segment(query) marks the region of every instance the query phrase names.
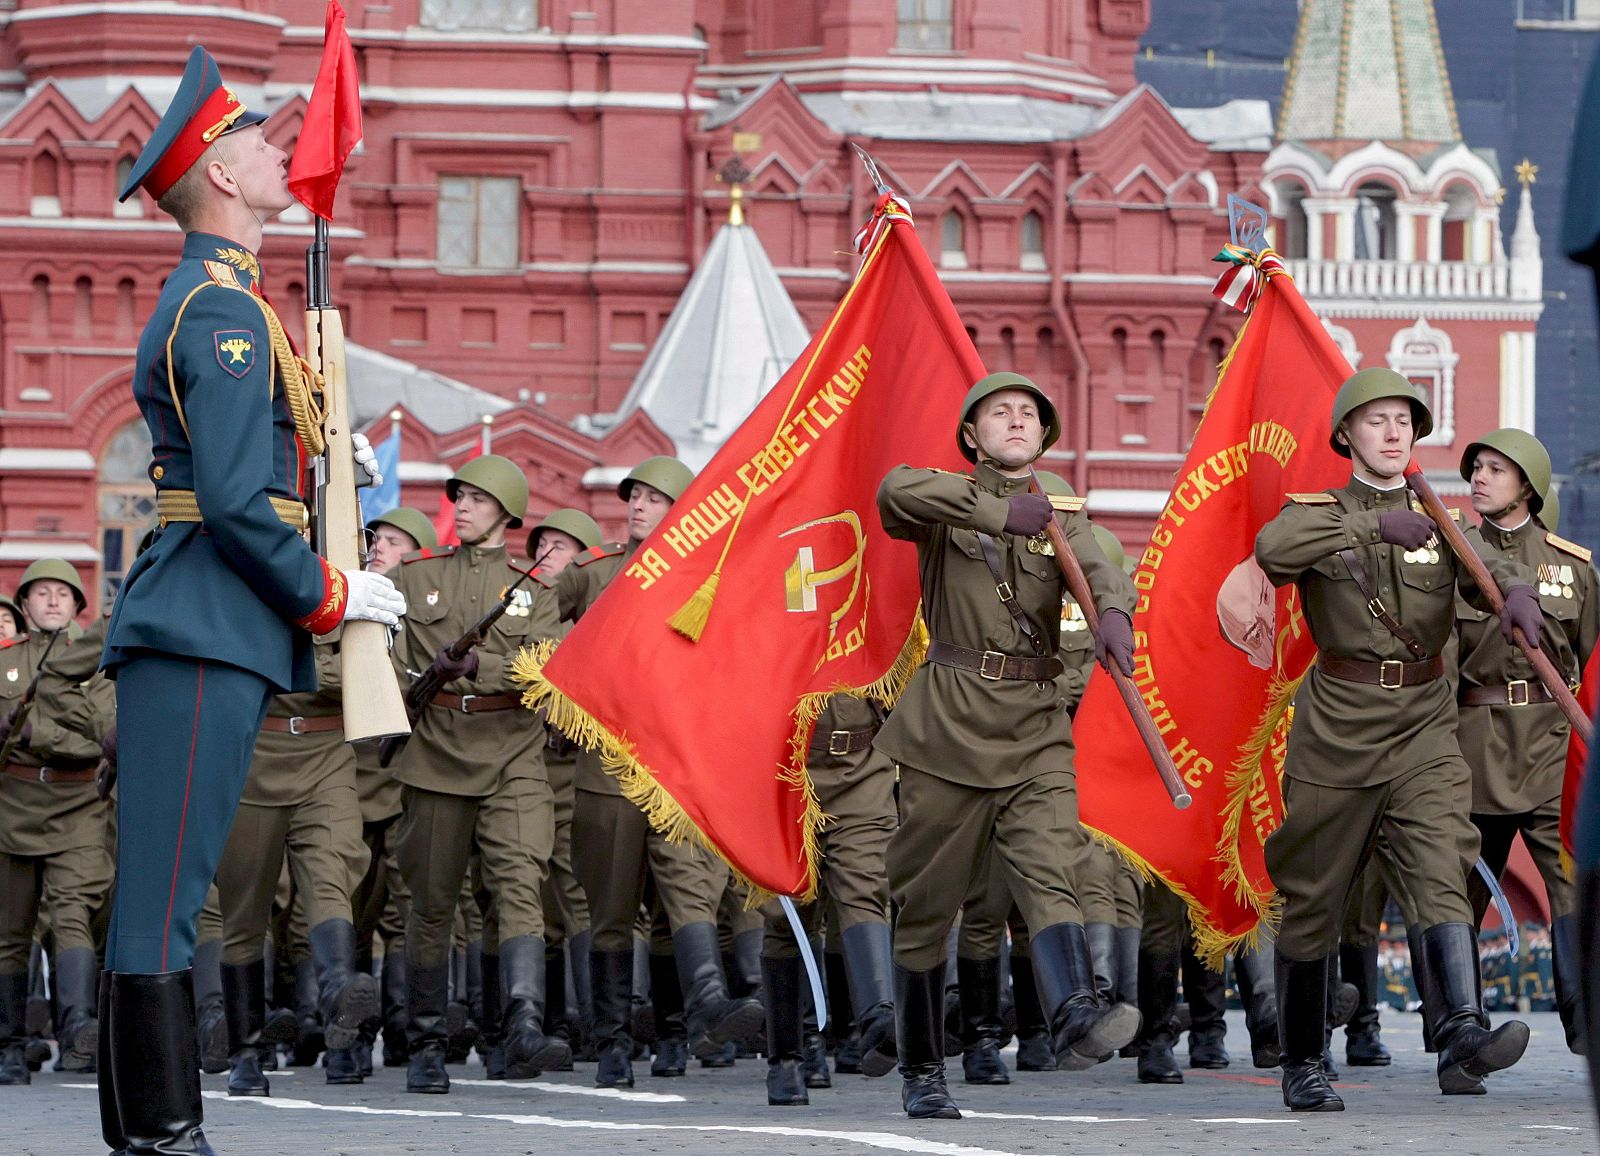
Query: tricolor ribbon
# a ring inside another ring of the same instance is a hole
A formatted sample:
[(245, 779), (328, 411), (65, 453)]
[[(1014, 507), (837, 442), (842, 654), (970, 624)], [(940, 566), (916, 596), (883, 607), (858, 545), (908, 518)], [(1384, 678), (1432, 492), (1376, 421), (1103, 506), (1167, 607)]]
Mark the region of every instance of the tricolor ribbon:
[(890, 193), (883, 193), (877, 201), (871, 217), (855, 235), (853, 242), (857, 254), (865, 254), (871, 247), (879, 231), (896, 219), (912, 224), (913, 219), (909, 204), (905, 199)]
[(1235, 310), (1248, 313), (1259, 298), (1266, 280), (1279, 275), (1289, 276), (1280, 257), (1270, 247), (1257, 252), (1240, 245), (1229, 243), (1212, 259), (1217, 262), (1230, 263), (1230, 267), (1221, 275), (1213, 289), (1213, 295)]

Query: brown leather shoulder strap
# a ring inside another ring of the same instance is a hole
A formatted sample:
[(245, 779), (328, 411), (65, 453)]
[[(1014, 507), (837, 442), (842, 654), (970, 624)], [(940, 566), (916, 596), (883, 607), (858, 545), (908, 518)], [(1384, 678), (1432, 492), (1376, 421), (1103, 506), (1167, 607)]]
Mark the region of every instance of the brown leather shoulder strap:
[(1378, 595), (1364, 564), (1356, 550), (1348, 548), (1339, 551), (1338, 555), (1345, 563), (1362, 594), (1367, 600), (1368, 609), (1418, 660), (1430, 657), (1426, 648), (1384, 605)]
[(979, 531), (977, 535), (985, 561), (995, 581), (997, 595), (1029, 642), (1036, 655), (1043, 657), (1050, 655), (1049, 646), (1017, 600), (1011, 584), (1004, 575), (996, 542), (990, 534)]

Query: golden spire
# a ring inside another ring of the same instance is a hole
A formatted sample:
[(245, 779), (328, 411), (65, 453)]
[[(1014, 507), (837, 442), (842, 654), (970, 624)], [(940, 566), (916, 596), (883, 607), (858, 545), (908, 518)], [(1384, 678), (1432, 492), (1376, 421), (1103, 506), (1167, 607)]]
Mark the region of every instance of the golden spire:
[(1520, 184), (1525, 188), (1536, 182), (1539, 166), (1533, 164), (1526, 156), (1515, 168), (1515, 172)]
[(743, 205), (744, 193), (743, 185), (754, 175), (739, 155), (734, 155), (718, 171), (717, 180), (729, 186), (729, 211), (728, 224), (738, 227), (745, 225), (745, 218)]

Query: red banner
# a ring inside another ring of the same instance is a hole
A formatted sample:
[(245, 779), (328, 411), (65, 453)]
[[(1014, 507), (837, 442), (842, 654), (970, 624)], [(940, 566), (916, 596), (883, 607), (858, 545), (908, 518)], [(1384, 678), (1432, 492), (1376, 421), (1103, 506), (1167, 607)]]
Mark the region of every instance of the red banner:
[(920, 596), (914, 547), (888, 539), (878, 518), (875, 493), (887, 470), (900, 463), (963, 469), (954, 434), (960, 399), (984, 369), (906, 214), (885, 198), (866, 242), (862, 269), (834, 313), (798, 360), (726, 443), (559, 648), (525, 651), (517, 665), (529, 708), (548, 707), (550, 720), (581, 744), (598, 748), (625, 792), (668, 837), (695, 839), (724, 857), (739, 875), (763, 892), (810, 896), (815, 886), (814, 838), (821, 816), (805, 774), (804, 754), (814, 720), (828, 692), (847, 691), (893, 700), (921, 658), (926, 644), (916, 620)]
[(1188, 902), (1199, 947), (1213, 962), (1273, 913), (1274, 892), (1264, 864), (1263, 844), (1283, 817), (1280, 781), (1292, 694), (1316, 653), (1294, 587), (1274, 590), (1253, 558), (1258, 530), (1280, 511), (1286, 492), (1321, 491), (1345, 483), (1350, 467), (1327, 443), (1332, 396), (1351, 371), (1340, 351), (1279, 265), (1257, 257), (1258, 299), (1225, 364), (1173, 489), (1133, 577), (1137, 588), (1135, 681), (1195, 802), (1186, 812), (1173, 809), (1121, 701), (1104, 672), (1096, 669), (1074, 725), (1081, 818), (1143, 869), (1165, 881)]
[(331, 223), (337, 186), (347, 159), (362, 136), (362, 118), (354, 51), (345, 28), (346, 15), (338, 0), (329, 0), (325, 23), (324, 50), (300, 134), (290, 164), (288, 181), (291, 192), (311, 211)]
[[(1574, 878), (1573, 827), (1588, 759), (1588, 746), (1574, 729), (1567, 748), (1559, 824), (1560, 854), (1561, 863), (1569, 878)], [(1576, 693), (1578, 704), (1590, 718), (1594, 718), (1597, 698), (1600, 693), (1600, 648), (1595, 649), (1581, 673), (1581, 683)]]

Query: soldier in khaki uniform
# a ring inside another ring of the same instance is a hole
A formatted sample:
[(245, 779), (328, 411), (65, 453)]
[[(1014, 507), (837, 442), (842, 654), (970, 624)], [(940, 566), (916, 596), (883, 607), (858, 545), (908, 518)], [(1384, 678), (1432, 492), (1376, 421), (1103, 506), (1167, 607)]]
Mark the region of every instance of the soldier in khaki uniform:
[[(871, 746), (880, 726), (881, 708), (861, 698), (839, 694), (830, 698), (814, 725), (806, 766), (820, 806), (829, 819), (820, 831), (819, 899), (798, 909), (808, 937), (816, 937), (827, 897), (838, 924), (834, 929), (842, 946), (850, 999), (860, 1033), (860, 1071), (871, 1077), (886, 1075), (896, 1062), (888, 885), (884, 858), (897, 821), (894, 798), (895, 770), (891, 761)], [(803, 1105), (809, 1103), (803, 1063), (802, 997), (805, 986), (799, 945), (779, 903), (767, 907), (761, 963), (762, 985), (767, 1007), (768, 1105)]]
[[(916, 543), (931, 650), (877, 739), (877, 747), (901, 765), (900, 824), (888, 850), (888, 877), (899, 912), (894, 938), (897, 1019), (903, 1106), (912, 1117), (959, 1118), (944, 1082), (941, 1022), (946, 938), (977, 873), (988, 868), (991, 849), (1005, 863), (1011, 892), (1031, 932), (1030, 957), (1060, 1067), (1085, 1069), (1129, 1042), (1138, 1028), (1138, 1012), (1125, 1004), (1108, 1008), (1096, 997), (1092, 965), (1073, 878), (1087, 846), (1077, 815), (1070, 718), (1056, 681), (1064, 669), (1056, 653), (1064, 584), (1043, 532), (1055, 513), (1050, 499), (1028, 492), (1031, 464), (1060, 434), (1055, 408), (1031, 380), (1003, 372), (977, 382), (963, 403), (956, 441), (976, 470), (970, 475), (899, 466), (887, 474), (878, 492), (879, 513), (889, 535)], [(1103, 555), (1084, 519), (1074, 511), (1061, 518), (1062, 529), (1083, 566), (1101, 609), (1101, 659), (1131, 671), (1133, 587), (1126, 575)]]
[[(1487, 616), (1464, 605), (1458, 607), (1460, 730), (1461, 750), (1472, 770), (1472, 821), (1480, 833), (1482, 860), (1498, 875), (1504, 871), (1513, 841), (1519, 832), (1545, 882), (1551, 910), (1557, 1004), (1569, 1048), (1580, 1050), (1582, 1037), (1574, 955), (1574, 888), (1560, 864), (1559, 815), (1570, 726), (1520, 650), (1506, 643)], [(1517, 429), (1499, 429), (1466, 446), (1460, 470), (1472, 486), (1472, 505), (1483, 521), (1467, 535), (1483, 556), (1509, 559), (1535, 573), (1544, 621), (1542, 648), (1570, 684), (1576, 684), (1600, 633), (1600, 598), (1589, 550), (1564, 540), (1540, 523), (1550, 491), (1551, 469), (1547, 450), (1533, 435)], [(1475, 872), (1468, 881), (1476, 916), (1480, 921), (1490, 902), (1488, 889)]]
[(495, 971), (508, 1076), (517, 1077), (570, 1062), (566, 1042), (545, 1035), (546, 982), (542, 885), (553, 842), (553, 805), (543, 759), (545, 726), (523, 710), (508, 667), (519, 649), (557, 634), (556, 603), (549, 586), (536, 575), (513, 591), (511, 608), (491, 627), (483, 644), (456, 662), (445, 651), (494, 606), (525, 572), (509, 557), (505, 532), (521, 527), (527, 504), (527, 480), (514, 463), (498, 455), (483, 455), (466, 462), (446, 485), (461, 546), (411, 555), (395, 574), (397, 588), (410, 592), (408, 612), (394, 647), (395, 660), (408, 673), (437, 667), (444, 687), (423, 710), (397, 763), (396, 778), (405, 786), (396, 849), (400, 869), (412, 896), (406, 932), (409, 1040), (408, 1092), (448, 1093), (445, 1020), (454, 914), (472, 851), (477, 850), (485, 892), (498, 917), (497, 957), (485, 946), (484, 971)]
[[(1323, 1068), (1328, 964), (1355, 883), (1380, 832), (1387, 840), (1420, 922), (1441, 1089), (1448, 1095), (1483, 1091), (1482, 1077), (1519, 1060), (1529, 1036), (1526, 1025), (1512, 1021), (1490, 1033), (1481, 1006), (1475, 937), (1462, 862), (1463, 848), (1477, 840), (1457, 796), (1470, 775), (1457, 742), (1455, 705), (1443, 655), (1454, 625), (1456, 590), (1476, 606), (1482, 595), (1439, 540), (1432, 519), (1410, 508), (1404, 476), (1415, 440), (1432, 430), (1432, 414), (1412, 384), (1388, 368), (1358, 372), (1342, 385), (1333, 404), (1330, 444), (1352, 460), (1352, 479), (1340, 490), (1294, 496), (1257, 537), (1255, 558), (1275, 586), (1297, 583), (1308, 625), (1321, 653), (1297, 695), (1285, 766), (1285, 822), (1266, 842), (1266, 864), (1284, 900), (1275, 967), (1284, 1062), (1283, 1093), (1286, 1106), (1297, 1111), (1343, 1110)], [(1486, 560), (1507, 595), (1501, 626), (1539, 633), (1539, 600), (1520, 567), (1500, 560)]]
[(14, 638), (21, 632), (22, 613), (13, 600), (0, 595), (0, 642), (8, 641)]
[[(577, 747), (565, 735), (549, 727), (544, 758), (552, 790), (554, 813), (553, 847), (545, 878), (543, 903), (546, 912), (547, 1020), (551, 1030), (572, 1042), (565, 999), (569, 975), (577, 1007), (573, 1009), (582, 1032), (587, 1033), (593, 1017), (589, 960), (591, 937), (588, 900), (574, 870), (572, 832), (576, 790)], [(603, 547), (605, 534), (589, 515), (571, 507), (551, 511), (528, 535), (527, 554), (530, 559), (541, 559), (538, 572), (547, 582), (555, 583), (563, 571), (586, 551)], [(559, 634), (564, 637), (571, 625), (563, 621)]]
[[(28, 1084), (31, 1076), (23, 1055), (29, 955), (41, 904), (48, 908), (54, 940), (52, 984), (58, 1001), (57, 1033), (65, 1071), (93, 1071), (99, 1049), (97, 986), (99, 970), (93, 923), (109, 894), (113, 869), (108, 847), (109, 809), (94, 787), (104, 737), (114, 723), (114, 693), (93, 662), (74, 663), (75, 656), (93, 659), (96, 640), (103, 641), (103, 627), (90, 639), (72, 620), (85, 606), (82, 582), (70, 564), (60, 559), (44, 559), (26, 568), (16, 596), (25, 613), (28, 632), (0, 646), (0, 717), (14, 716), (49, 647), (49, 657), (26, 719), (8, 728), (15, 743), (0, 773), (0, 1023), (0, 1084)], [(52, 673), (59, 659), (65, 668), (80, 666), (74, 678)], [(89, 640), (78, 648), (79, 635)]]
[(318, 690), (273, 696), (255, 744), (251, 767), (216, 876), (224, 933), (221, 979), (229, 1042), (229, 1096), (268, 1096), (270, 1086), (261, 1066), (267, 995), (263, 947), (285, 858), (293, 885), (295, 903), (303, 905), (317, 1005), (326, 1044), (325, 1073), (329, 1084), (361, 1083), (363, 1077), (353, 1052), (362, 1024), (377, 1017), (380, 1009), (378, 986), (371, 973), (357, 970), (351, 894), (368, 866), (357, 793), (355, 754), (343, 737), (337, 631), (315, 641)]
[[(699, 1059), (714, 1056), (726, 1045), (758, 1027), (764, 1012), (758, 1000), (729, 998), (715, 920), (728, 873), (721, 863), (702, 849), (669, 843), (622, 794), (616, 779), (602, 769), (598, 753), (583, 750), (578, 756), (573, 824), (574, 869), (589, 902), (592, 936), (590, 960), (599, 1062), (596, 1081), (600, 1087), (632, 1086), (633, 933), (650, 882), (672, 929), (673, 947), (688, 1025), (689, 1048)], [(629, 508), (629, 539), (587, 551), (561, 573), (557, 583), (561, 619), (575, 621), (589, 608), (666, 515), (692, 479), (691, 471), (676, 459), (657, 456), (640, 463), (618, 485), (618, 495)]]
[[(362, 837), (369, 854), (367, 869), (352, 897), (358, 965), (370, 973), (373, 937), (378, 936), (384, 945), (381, 979), (383, 1058), (385, 1066), (400, 1066), (406, 1059), (406, 987), (403, 931), (409, 911), (409, 894), (396, 861), (394, 848), (403, 792), (392, 767), (381, 767), (376, 739), (354, 743), (357, 788), (362, 820)], [(408, 554), (438, 548), (437, 532), (428, 517), (416, 509), (399, 507), (367, 520), (372, 536), (367, 569), (383, 575), (391, 575)], [(364, 1074), (371, 1074), (371, 1046), (375, 1040), (371, 1024), (364, 1025), (356, 1059)]]

